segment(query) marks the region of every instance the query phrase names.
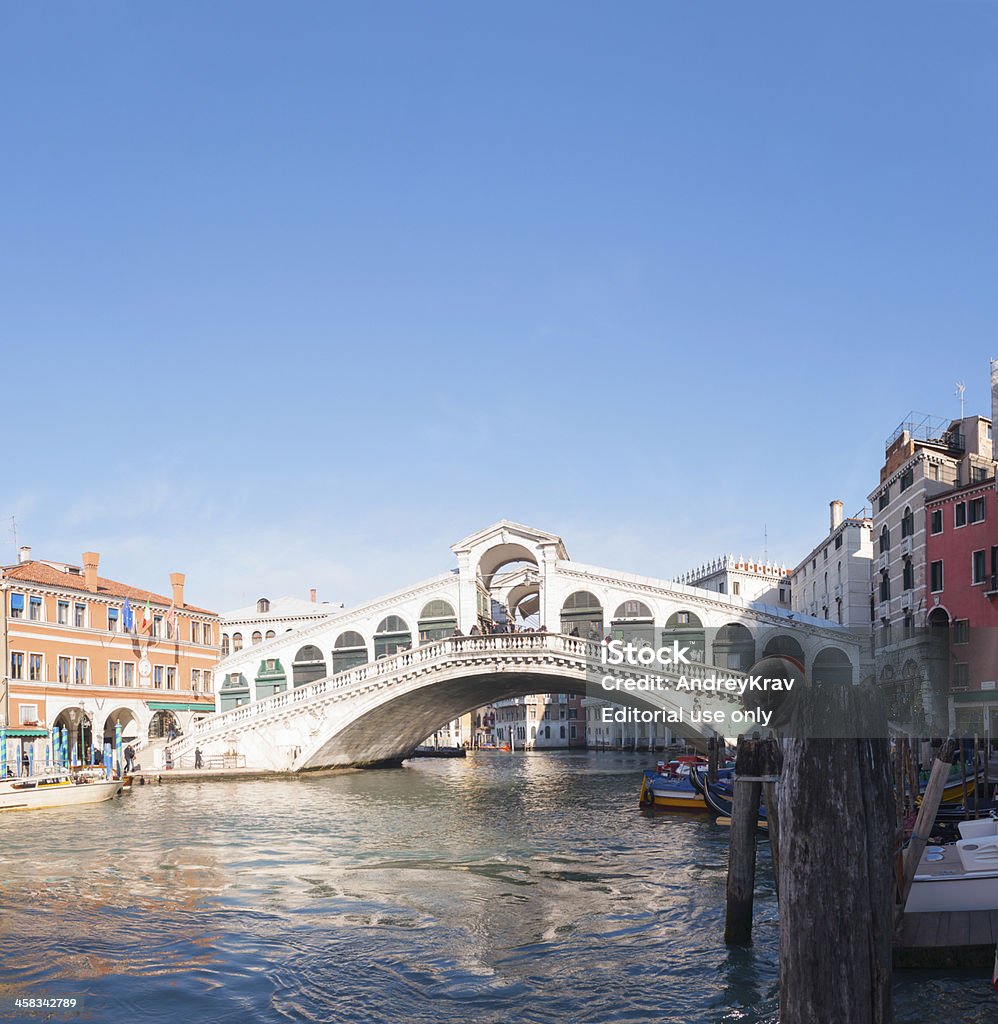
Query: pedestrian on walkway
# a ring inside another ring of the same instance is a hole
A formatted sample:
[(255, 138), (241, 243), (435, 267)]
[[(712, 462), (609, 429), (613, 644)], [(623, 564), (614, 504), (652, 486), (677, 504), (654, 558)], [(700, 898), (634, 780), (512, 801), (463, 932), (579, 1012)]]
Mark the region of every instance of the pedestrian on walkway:
[(173, 768), (173, 758), (171, 749), (168, 745), (164, 751), (164, 757), (165, 767), (168, 771)]
[(199, 769), (203, 768), (203, 760), (202, 753), (199, 747), (196, 747), (194, 757), (194, 765), (195, 769)]
[(131, 744), (128, 744), (125, 748), (124, 752), (125, 764), (124, 769), (126, 773), (131, 773), (133, 770), (135, 755), (135, 751)]

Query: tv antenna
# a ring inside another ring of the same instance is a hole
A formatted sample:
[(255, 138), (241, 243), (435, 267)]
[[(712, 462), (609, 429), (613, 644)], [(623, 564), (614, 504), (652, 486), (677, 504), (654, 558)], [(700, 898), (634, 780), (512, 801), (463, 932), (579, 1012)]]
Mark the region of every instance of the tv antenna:
[(966, 384), (962, 381), (957, 381), (955, 385), (955, 395), (960, 399), (961, 413), (961, 419), (963, 419), (965, 415), (964, 408), (965, 410), (965, 402), (964, 393), (966, 389)]

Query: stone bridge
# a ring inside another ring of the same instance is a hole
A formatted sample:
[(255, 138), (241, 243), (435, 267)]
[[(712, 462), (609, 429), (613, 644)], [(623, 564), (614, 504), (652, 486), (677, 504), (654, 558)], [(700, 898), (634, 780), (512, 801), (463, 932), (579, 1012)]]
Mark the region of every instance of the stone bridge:
[[(175, 758), (185, 757), (198, 745), (207, 757), (237, 750), (251, 767), (295, 771), (335, 766), (364, 766), (400, 760), (442, 723), (471, 710), (499, 700), (536, 693), (576, 693), (608, 697), (597, 690), (601, 674), (601, 643), (564, 635), (543, 633), (517, 633), (442, 639), (230, 710), (201, 721), (192, 733), (174, 747)], [(686, 723), (672, 727), (693, 745), (703, 747), (715, 730), (690, 723), (693, 710), (723, 710), (726, 717), (741, 704), (736, 695), (662, 689), (614, 692), (614, 702), (644, 710), (682, 713)], [(681, 674), (694, 679), (714, 674), (715, 669), (702, 663), (682, 666)], [(741, 678), (745, 673), (723, 669), (724, 678)], [(662, 682), (678, 680), (679, 671), (661, 676)], [(630, 668), (627, 674), (637, 679), (643, 672)]]

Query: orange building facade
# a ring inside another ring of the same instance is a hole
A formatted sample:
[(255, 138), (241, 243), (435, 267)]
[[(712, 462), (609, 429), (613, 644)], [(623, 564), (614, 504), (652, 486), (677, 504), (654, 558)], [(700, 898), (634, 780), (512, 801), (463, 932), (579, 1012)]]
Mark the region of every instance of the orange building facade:
[(201, 717), (214, 711), (214, 669), (219, 659), (220, 627), (217, 613), (185, 603), (183, 573), (170, 574), (171, 597), (98, 576), (99, 554), (84, 552), (81, 566), (31, 558), (30, 548), (20, 548), (18, 563), (0, 568), (4, 678), (3, 718), (8, 735), (34, 745), (34, 755), (39, 758), (51, 728), (65, 726), (81, 753), (114, 740), (115, 726), (121, 724), (123, 741), (139, 747), (187, 730)]

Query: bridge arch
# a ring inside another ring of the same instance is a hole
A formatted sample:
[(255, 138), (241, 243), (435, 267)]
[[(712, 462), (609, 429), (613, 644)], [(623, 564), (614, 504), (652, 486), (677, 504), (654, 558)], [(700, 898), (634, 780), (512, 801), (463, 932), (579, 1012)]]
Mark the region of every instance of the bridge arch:
[(293, 681), (293, 687), (298, 687), (322, 678), (326, 676), (326, 663), (321, 650), (314, 645), (308, 644), (300, 648), (297, 652), (292, 663)]
[(486, 590), (491, 589), (492, 581), (501, 569), (514, 563), (525, 562), (537, 567), (538, 563), (535, 553), (525, 546), (516, 542), (504, 541), (486, 549), (479, 558), (477, 568), (477, 574)]

